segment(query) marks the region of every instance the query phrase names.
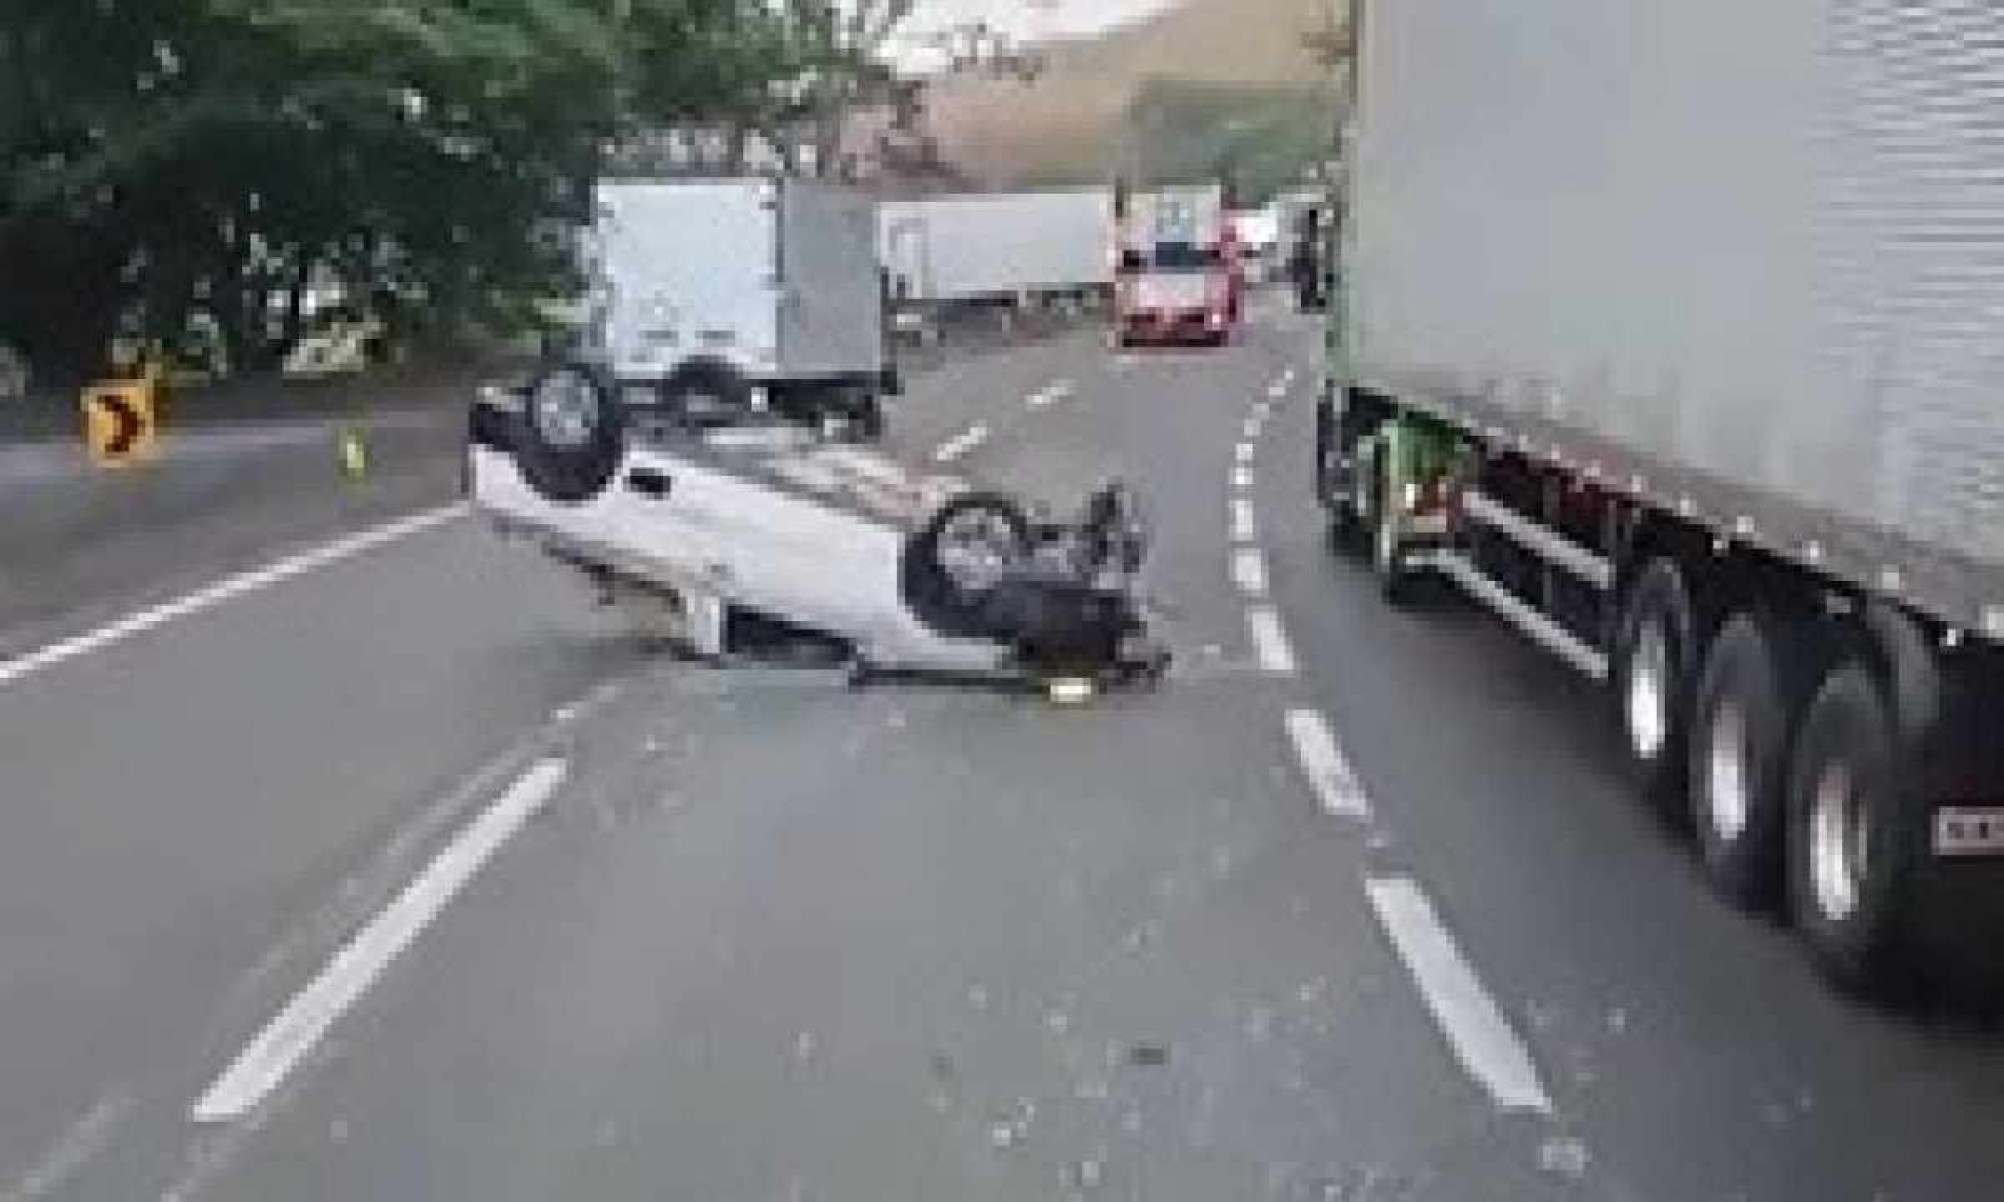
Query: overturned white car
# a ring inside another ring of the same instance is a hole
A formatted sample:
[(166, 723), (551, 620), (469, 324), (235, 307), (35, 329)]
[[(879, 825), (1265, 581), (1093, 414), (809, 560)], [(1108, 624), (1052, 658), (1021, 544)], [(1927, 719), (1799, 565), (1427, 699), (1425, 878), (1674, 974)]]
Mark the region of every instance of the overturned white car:
[(610, 590), (635, 589), (670, 603), (684, 639), (704, 654), (726, 653), (744, 622), (776, 626), (841, 646), (858, 673), (999, 673), (1043, 679), (1088, 677), (1106, 683), (1155, 681), (1169, 663), (1166, 650), (1150, 635), (1138, 588), (1145, 540), (1128, 491), (1112, 484), (1093, 495), (1076, 521), (1034, 521), (1018, 501), (955, 477), (918, 475), (871, 448), (823, 441), (814, 431), (748, 411), (734, 423), (637, 428), (608, 374), (593, 365), (570, 364), (548, 370), (518, 388), (484, 390), (472, 413), (467, 486), (475, 505), (503, 530), (530, 535), (552, 554), (583, 569)]

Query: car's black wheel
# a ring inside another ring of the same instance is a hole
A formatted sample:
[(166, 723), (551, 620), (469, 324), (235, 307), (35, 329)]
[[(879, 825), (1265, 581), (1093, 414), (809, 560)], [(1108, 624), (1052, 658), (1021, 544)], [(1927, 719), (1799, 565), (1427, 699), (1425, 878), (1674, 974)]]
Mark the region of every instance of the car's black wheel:
[(1668, 559), (1650, 561), (1630, 589), (1614, 636), (1610, 667), (1611, 697), (1619, 722), (1625, 756), (1644, 799), (1680, 825), (1686, 813), (1684, 783), (1686, 770), (1691, 681), (1696, 648), (1696, 627), (1691, 600), (1678, 567)]
[(1800, 932), (1830, 976), (1846, 987), (1865, 990), (1883, 983), (1896, 950), (1905, 900), (1925, 864), (1925, 823), (1914, 820), (1896, 772), (1894, 719), (1879, 684), (1864, 666), (1851, 661), (1829, 671), (1806, 710), (1791, 763), (1787, 789), (1787, 884), (1791, 911)]
[(1769, 625), (1747, 612), (1729, 618), (1711, 644), (1697, 685), (1690, 726), (1687, 779), (1691, 818), (1705, 872), (1717, 891), (1736, 905), (1750, 908), (1772, 902), (1780, 875), (1786, 804), (1786, 755), (1791, 697), (1784, 683), (1787, 666)]
[(1013, 500), (995, 493), (969, 492), (950, 500), (909, 543), (904, 556), (903, 585), (906, 602), (922, 620), (947, 633), (968, 636), (992, 635), (996, 624), (990, 605), (999, 585), (1030, 555), (1031, 543), (1027, 518)]
[(624, 421), (615, 393), (606, 382), (584, 367), (566, 364), (543, 373), (531, 386), (517, 420), (517, 430), (511, 440), (522, 476), (539, 495), (554, 502), (581, 502), (599, 494), (614, 476), (622, 452)]

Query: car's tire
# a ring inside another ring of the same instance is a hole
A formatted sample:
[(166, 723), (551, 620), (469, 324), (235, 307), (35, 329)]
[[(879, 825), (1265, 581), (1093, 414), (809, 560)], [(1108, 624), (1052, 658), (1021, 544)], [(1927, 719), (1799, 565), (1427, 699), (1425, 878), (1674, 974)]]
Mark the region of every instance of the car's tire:
[(1915, 821), (1897, 773), (1897, 737), (1892, 710), (1876, 678), (1862, 663), (1841, 663), (1826, 674), (1804, 714), (1790, 766), (1787, 790), (1787, 883), (1790, 906), (1797, 928), (1826, 972), (1845, 988), (1864, 992), (1885, 984), (1898, 944), (1907, 900), (1926, 861), (1925, 822)]
[(915, 615), (943, 633), (972, 637), (992, 636), (997, 623), (989, 602), (1002, 578), (1030, 554), (1029, 520), (1012, 499), (996, 493), (975, 491), (962, 494), (946, 503), (906, 546), (902, 568), (904, 599)]
[(551, 502), (578, 503), (598, 495), (614, 476), (623, 450), (624, 416), (613, 388), (602, 378), (583, 366), (563, 365), (542, 373), (529, 388), (511, 439), (518, 467), (533, 491)]
[(728, 365), (714, 360), (696, 360), (683, 365), (660, 386), (658, 395), (662, 407), (670, 421), (687, 426), (695, 426), (725, 422), (743, 417), (751, 411), (752, 391), (749, 381)]
[(1648, 562), (1628, 592), (1611, 644), (1609, 683), (1624, 755), (1639, 792), (1653, 808), (1680, 826), (1688, 813), (1685, 794), (1691, 685), (1697, 649), (1697, 632), (1693, 604), (1678, 567), (1667, 558)]
[(1781, 874), (1787, 800), (1787, 749), (1793, 699), (1784, 648), (1768, 623), (1748, 612), (1731, 616), (1711, 642), (1697, 685), (1689, 724), (1687, 783), (1691, 822), (1706, 875), (1717, 892), (1736, 906), (1752, 909), (1774, 901)]

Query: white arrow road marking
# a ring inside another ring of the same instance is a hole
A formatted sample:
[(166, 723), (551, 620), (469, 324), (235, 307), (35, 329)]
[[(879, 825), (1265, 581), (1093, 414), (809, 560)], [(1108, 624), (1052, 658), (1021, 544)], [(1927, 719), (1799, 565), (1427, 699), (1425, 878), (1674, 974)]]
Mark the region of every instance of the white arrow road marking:
[(235, 1121), (246, 1115), (276, 1088), (341, 1015), (349, 1009), (504, 844), (552, 797), (567, 775), (566, 761), (546, 758), (535, 763), (448, 844), (400, 894), (340, 950), (315, 979), (300, 992), (253, 1039), (193, 1105), (190, 1118), (203, 1123)]

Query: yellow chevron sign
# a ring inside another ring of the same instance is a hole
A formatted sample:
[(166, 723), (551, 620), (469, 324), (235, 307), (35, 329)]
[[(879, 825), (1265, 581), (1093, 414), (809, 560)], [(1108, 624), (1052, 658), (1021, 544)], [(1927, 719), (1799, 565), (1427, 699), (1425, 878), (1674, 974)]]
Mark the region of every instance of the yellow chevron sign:
[(136, 380), (109, 380), (95, 382), (83, 390), (80, 401), (84, 424), (84, 438), (92, 460), (103, 466), (123, 466), (147, 457), (155, 447), (157, 439), (157, 405), (158, 391), (156, 378), (151, 373)]

